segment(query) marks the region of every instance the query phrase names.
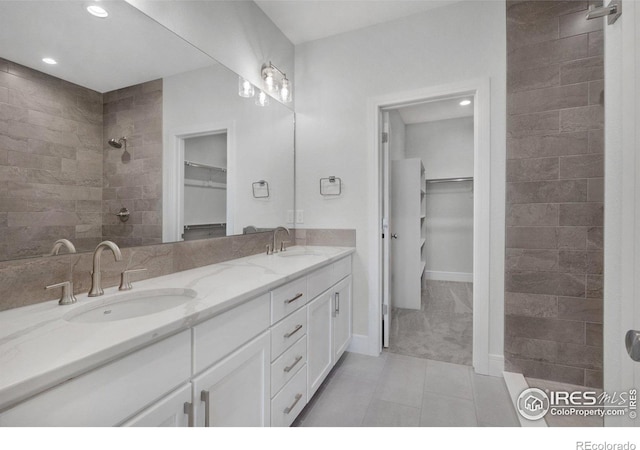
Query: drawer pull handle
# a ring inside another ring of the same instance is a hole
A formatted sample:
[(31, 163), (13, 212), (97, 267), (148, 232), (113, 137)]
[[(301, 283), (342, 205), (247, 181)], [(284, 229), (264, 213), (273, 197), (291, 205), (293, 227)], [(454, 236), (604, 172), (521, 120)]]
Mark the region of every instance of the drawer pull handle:
[(304, 358), (302, 356), (298, 356), (295, 360), (291, 365), (284, 368), (284, 372), (288, 373), (289, 372)]
[(209, 427), (210, 425), (210, 392), (205, 390), (204, 390), (202, 391), (201, 392), (201, 401), (205, 403), (205, 427)]
[(302, 394), (296, 394), (294, 402), (288, 407), (283, 410), (284, 414), (289, 414), (293, 409), (302, 397)]
[(300, 324), (298, 324), (292, 331), (285, 334), (284, 337), (288, 339), (304, 327)]
[(285, 304), (289, 304), (297, 300), (303, 296), (303, 293), (298, 293), (292, 298), (284, 301)]
[(339, 315), (340, 311), (340, 294), (339, 292), (335, 292), (335, 311), (334, 309), (335, 315)]
[(194, 426), (193, 419), (193, 404), (189, 402), (185, 402), (184, 405), (184, 414), (186, 414), (188, 419), (188, 427), (192, 427)]

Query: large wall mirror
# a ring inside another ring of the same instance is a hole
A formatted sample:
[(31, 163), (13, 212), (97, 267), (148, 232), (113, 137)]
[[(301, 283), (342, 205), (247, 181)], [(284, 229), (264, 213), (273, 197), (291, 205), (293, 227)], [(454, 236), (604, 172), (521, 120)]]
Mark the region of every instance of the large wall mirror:
[(123, 247), (241, 234), (269, 229), (285, 223), (288, 212), (294, 209), (294, 113), (272, 98), (267, 107), (256, 104), (255, 98), (239, 97), (237, 75), (124, 1), (102, 2), (109, 15), (102, 18), (89, 14), (86, 1), (59, 1), (0, 1), (0, 260), (49, 255), (71, 251), (92, 251), (99, 242), (108, 238)]

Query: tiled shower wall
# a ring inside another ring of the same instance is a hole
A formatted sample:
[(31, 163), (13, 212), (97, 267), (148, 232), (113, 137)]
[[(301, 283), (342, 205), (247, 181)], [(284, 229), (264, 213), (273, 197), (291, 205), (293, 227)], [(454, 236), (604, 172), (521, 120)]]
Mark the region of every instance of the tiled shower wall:
[(72, 240), (79, 250), (88, 250), (100, 242), (101, 228), (102, 172), (102, 135), (103, 131), (102, 94), (0, 58), (0, 259), (10, 259), (50, 253), (54, 241), (63, 237)]
[(602, 387), (603, 245), (603, 21), (585, 19), (589, 2), (569, 1), (507, 1), (508, 80), (507, 179), (507, 232), (505, 288), (505, 353), (507, 370), (522, 372), (525, 376), (596, 387)]
[[(104, 136), (103, 141), (104, 157), (102, 237), (116, 242), (125, 247), (162, 243), (162, 80), (160, 79), (109, 92), (104, 94)], [(116, 149), (108, 145), (108, 139), (117, 139), (127, 137), (127, 149)], [(123, 223), (115, 214), (124, 206), (130, 211), (129, 221)]]

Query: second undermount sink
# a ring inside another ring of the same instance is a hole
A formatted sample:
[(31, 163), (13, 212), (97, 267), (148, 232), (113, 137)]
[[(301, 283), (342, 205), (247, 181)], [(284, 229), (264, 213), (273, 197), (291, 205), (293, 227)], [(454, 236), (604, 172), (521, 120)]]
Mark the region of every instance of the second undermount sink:
[(176, 307), (195, 299), (197, 295), (196, 291), (189, 289), (154, 289), (117, 295), (99, 304), (76, 309), (64, 317), (65, 321), (83, 323), (96, 323), (116, 321), (150, 315)]
[(277, 253), (278, 256), (283, 257), (309, 256), (324, 256), (320, 253), (309, 249), (303, 248), (296, 249), (292, 249)]

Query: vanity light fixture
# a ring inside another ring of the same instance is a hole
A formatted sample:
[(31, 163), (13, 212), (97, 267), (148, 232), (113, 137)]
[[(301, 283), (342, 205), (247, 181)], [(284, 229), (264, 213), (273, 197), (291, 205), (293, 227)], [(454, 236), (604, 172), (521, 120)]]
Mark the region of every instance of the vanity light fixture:
[(99, 6), (95, 5), (91, 5), (86, 8), (89, 13), (94, 16), (100, 18), (105, 18), (109, 15), (107, 11), (103, 8)]
[(467, 99), (463, 100), (458, 104), (461, 106), (467, 106), (471, 104), (471, 101)]
[(253, 85), (247, 80), (242, 77), (239, 77), (238, 91), (238, 95), (245, 98), (249, 98), (254, 96), (255, 94), (255, 89)]
[(50, 65), (56, 65), (57, 63), (58, 62), (54, 59), (49, 57), (46, 57), (42, 59), (43, 62)]
[[(262, 66), (261, 73), (267, 89), (270, 92), (278, 95), (283, 102), (287, 103), (292, 101), (291, 88), (292, 88), (291, 83), (287, 78), (285, 73), (283, 72), (270, 62)], [(281, 76), (281, 81), (276, 80), (276, 75)]]
[(269, 97), (264, 91), (260, 90), (258, 90), (258, 94), (256, 98), (256, 105), (261, 106), (268, 106), (269, 102)]

